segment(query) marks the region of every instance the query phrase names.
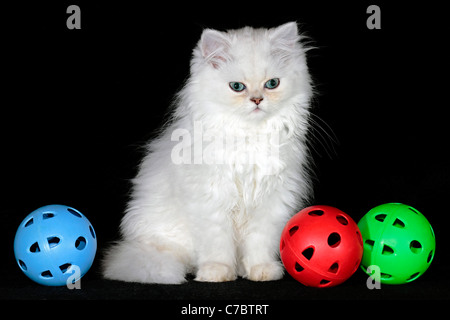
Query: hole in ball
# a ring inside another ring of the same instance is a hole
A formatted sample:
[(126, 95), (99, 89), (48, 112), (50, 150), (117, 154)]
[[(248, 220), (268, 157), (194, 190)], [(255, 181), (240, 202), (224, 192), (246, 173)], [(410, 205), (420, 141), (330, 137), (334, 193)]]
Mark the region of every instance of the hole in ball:
[(29, 252), (36, 253), (40, 252), (40, 248), (38, 242), (36, 242), (31, 245), (29, 250), (31, 251)]
[(399, 228), (403, 228), (405, 227), (405, 223), (404, 222), (397, 218), (396, 219), (393, 224), (393, 226)]
[(367, 239), (366, 241), (365, 239), (364, 246), (367, 248), (372, 251), (374, 246), (375, 241), (373, 240)]
[(382, 255), (390, 255), (394, 254), (394, 249), (391, 247), (387, 245), (385, 245), (383, 246)]
[(304, 269), (300, 264), (296, 262), (295, 265), (295, 270), (298, 272), (300, 272), (304, 270)]
[(94, 239), (96, 238), (96, 236), (94, 230), (90, 224), (89, 229), (91, 234)]
[(384, 222), (385, 219), (387, 215), (385, 214), (379, 214), (375, 216), (375, 219), (380, 222)]
[(51, 270), (47, 270), (41, 273), (41, 277), (49, 279), (54, 277), (53, 276), (51, 272), (49, 271)]
[(80, 237), (79, 236), (75, 242), (75, 245), (76, 249), (81, 250), (83, 250), (86, 246), (87, 243), (85, 238), (81, 236)]
[(51, 237), (49, 237), (47, 238), (48, 244), (50, 248), (51, 249), (57, 246), (60, 242), (60, 238), (59, 238), (55, 236)]
[(314, 248), (312, 247), (310, 247), (306, 249), (302, 252), (302, 254), (307, 260), (310, 260), (312, 257), (314, 253)]
[(32, 218), (28, 220), (24, 226), (25, 227), (31, 226), (34, 222), (33, 218)]
[(337, 216), (336, 217), (337, 221), (341, 224), (344, 225), (348, 225), (348, 221), (344, 216), (340, 215), (339, 215)]
[(67, 208), (68, 212), (75, 216), (79, 218), (82, 218), (82, 216), (79, 212), (74, 209), (70, 208)]
[(328, 245), (332, 248), (336, 248), (340, 244), (341, 240), (341, 236), (337, 233), (336, 234), (335, 232), (330, 234), (327, 241), (328, 241)]
[(73, 265), (69, 263), (65, 263), (65, 264), (59, 266), (59, 268), (63, 274), (67, 272), (67, 270)]
[(335, 274), (338, 272), (339, 266), (337, 262), (336, 262), (332, 264), (328, 270), (328, 272)]
[(321, 216), (325, 213), (324, 212), (323, 210), (319, 210), (318, 209), (308, 212), (308, 215), (313, 216)]
[(411, 241), (410, 246), (410, 250), (415, 254), (419, 254), (422, 250), (422, 246), (420, 242), (416, 240), (412, 240), (414, 241)]
[(18, 263), (20, 267), (23, 271), (27, 271), (27, 267), (25, 263), (21, 260), (19, 258)]
[(324, 279), (323, 278), (320, 282), (320, 287), (323, 287), (329, 284), (330, 284), (331, 281)]
[(298, 226), (295, 226), (289, 229), (289, 235), (292, 236), (297, 232), (299, 228)]
[(43, 220), (46, 220), (54, 217), (55, 215), (54, 213), (48, 212), (46, 213), (44, 213), (43, 216)]

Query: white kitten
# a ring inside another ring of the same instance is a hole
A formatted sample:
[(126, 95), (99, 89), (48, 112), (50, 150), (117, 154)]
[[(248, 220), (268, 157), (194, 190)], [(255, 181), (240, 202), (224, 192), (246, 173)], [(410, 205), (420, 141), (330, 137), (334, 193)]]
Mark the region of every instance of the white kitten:
[(309, 105), (312, 94), (311, 82), (306, 63), (305, 50), (301, 43), (296, 23), (292, 22), (273, 29), (254, 29), (249, 27), (223, 32), (206, 29), (193, 53), (190, 78), (179, 94), (171, 120), (159, 137), (148, 144), (148, 152), (135, 179), (132, 197), (121, 225), (122, 239), (108, 251), (103, 262), (104, 278), (127, 281), (153, 283), (183, 283), (187, 273), (195, 273), (197, 281), (230, 281), (239, 276), (256, 281), (276, 280), (283, 276), (283, 268), (278, 256), (280, 234), (287, 220), (302, 207), (310, 192), (307, 168), (306, 134), (308, 129)]

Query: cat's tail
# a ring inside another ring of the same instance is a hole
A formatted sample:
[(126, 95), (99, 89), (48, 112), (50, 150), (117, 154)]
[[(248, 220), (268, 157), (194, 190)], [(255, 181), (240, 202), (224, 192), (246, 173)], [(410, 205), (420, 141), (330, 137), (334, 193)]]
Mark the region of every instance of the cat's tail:
[(130, 241), (124, 240), (116, 243), (107, 251), (102, 262), (102, 273), (104, 278), (114, 280), (118, 280), (130, 282), (171, 284), (180, 284), (186, 281), (185, 276), (187, 272), (187, 264), (182, 254), (174, 250), (164, 247), (158, 247), (151, 244), (146, 244), (135, 241)]

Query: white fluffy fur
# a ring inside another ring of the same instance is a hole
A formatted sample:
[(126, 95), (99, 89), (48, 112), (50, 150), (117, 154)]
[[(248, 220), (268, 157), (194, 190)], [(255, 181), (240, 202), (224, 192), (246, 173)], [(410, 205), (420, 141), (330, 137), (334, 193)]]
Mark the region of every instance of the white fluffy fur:
[[(282, 229), (289, 218), (303, 206), (310, 192), (307, 170), (307, 154), (305, 136), (308, 129), (309, 107), (312, 91), (305, 55), (306, 49), (302, 46), (296, 23), (292, 22), (272, 29), (254, 29), (249, 27), (223, 32), (206, 29), (193, 53), (190, 78), (177, 97), (171, 119), (157, 139), (148, 143), (148, 152), (135, 179), (132, 197), (121, 225), (122, 239), (109, 249), (103, 262), (104, 278), (135, 282), (176, 284), (184, 282), (186, 273), (195, 273), (197, 281), (230, 281), (239, 276), (256, 281), (276, 280), (283, 276), (283, 268), (278, 256), (279, 239)], [(229, 82), (243, 82), (247, 88), (238, 94), (229, 87)], [(268, 89), (263, 86), (271, 78), (280, 78), (280, 85), (275, 89)], [(250, 98), (264, 98), (258, 106)]]

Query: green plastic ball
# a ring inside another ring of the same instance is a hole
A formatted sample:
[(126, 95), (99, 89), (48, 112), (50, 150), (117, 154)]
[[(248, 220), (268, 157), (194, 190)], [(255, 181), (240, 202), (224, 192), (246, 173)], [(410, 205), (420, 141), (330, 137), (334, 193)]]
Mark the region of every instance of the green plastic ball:
[[(423, 214), (411, 206), (399, 203), (388, 203), (376, 207), (372, 209), (359, 221), (358, 226), (361, 232), (363, 239), (363, 256), (361, 264), (361, 268), (369, 275), (374, 274), (375, 280), (385, 284), (404, 284), (415, 280), (421, 276), (429, 267), (434, 257), (436, 245), (434, 232), (430, 224)], [(376, 268), (372, 267), (368, 270), (368, 266), (377, 266), (379, 273), (379, 279), (376, 278)]]

